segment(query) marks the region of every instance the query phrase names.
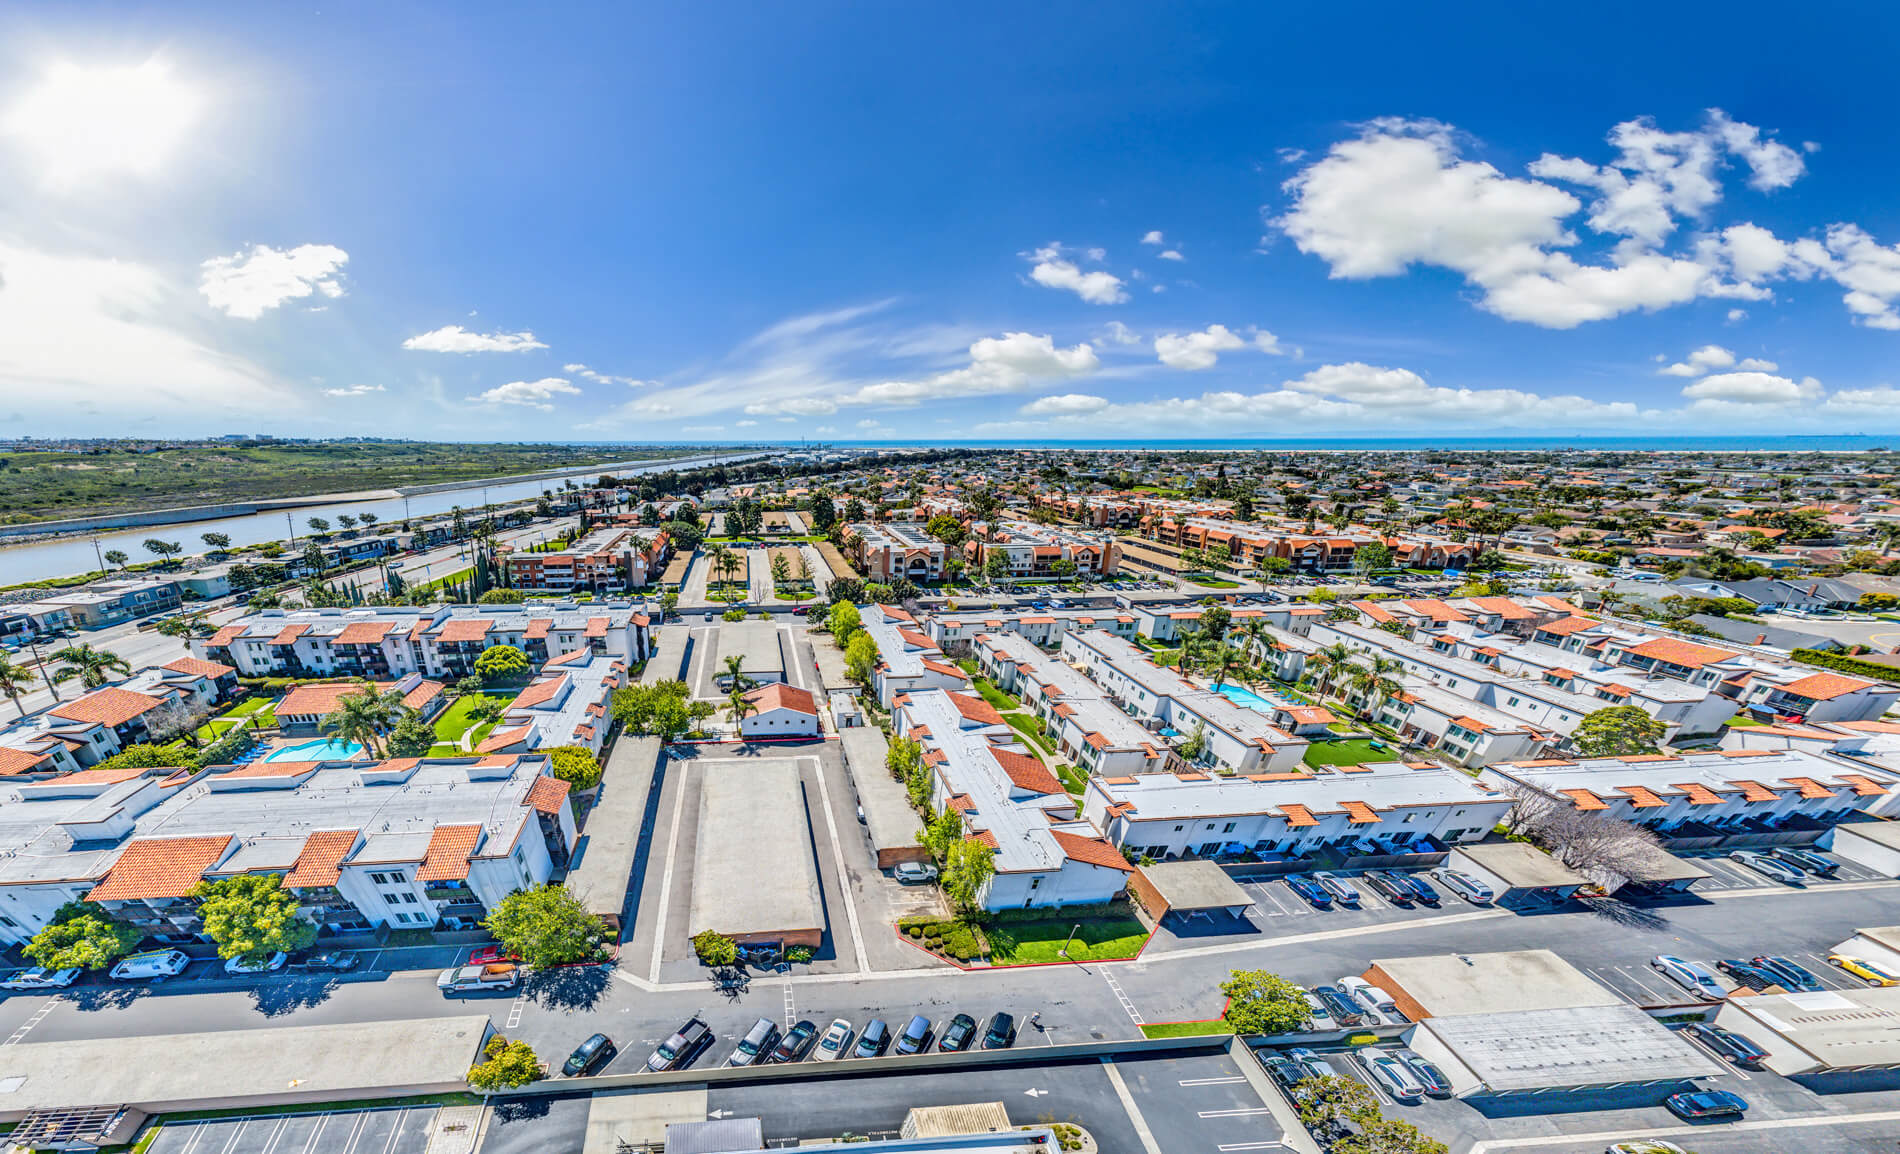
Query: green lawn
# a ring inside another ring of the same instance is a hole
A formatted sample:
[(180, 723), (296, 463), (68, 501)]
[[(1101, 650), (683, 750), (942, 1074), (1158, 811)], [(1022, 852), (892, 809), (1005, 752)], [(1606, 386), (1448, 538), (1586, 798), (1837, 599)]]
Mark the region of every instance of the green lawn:
[(1764, 723), (1744, 715), (1738, 715), (1727, 719), (1726, 725), (1732, 727), (1752, 727), (1765, 725)]
[(1063, 764), (1058, 764), (1055, 771), (1069, 793), (1078, 796), (1085, 792), (1086, 788), (1087, 775), (1076, 767)]
[(1049, 744), (1044, 725), (1040, 718), (1024, 713), (1004, 713), (1004, 720), (1015, 731), (1026, 738), (1029, 744), (1048, 757), (1054, 756), (1053, 750)]
[(1188, 576), (1184, 578), (1191, 583), (1201, 587), (1227, 589), (1238, 588), (1241, 583), (1224, 579), (1193, 576)]
[(245, 700), (224, 713), (207, 721), (196, 733), (201, 740), (214, 740), (236, 726), (242, 719), (256, 715), (254, 725), (266, 727), (276, 725), (274, 713), (275, 699), (263, 696), (255, 696)]
[[(984, 932), (990, 943), (992, 964), (1011, 965), (1043, 962), (1116, 960), (1130, 958), (1140, 951), (1148, 936), (1148, 930), (1134, 917), (1088, 917), (1077, 919), (1057, 915), (1042, 919), (1001, 923), (985, 927)], [(1058, 955), (1073, 928), (1078, 927), (1064, 959)]]
[(1368, 738), (1328, 742), (1316, 742), (1310, 745), (1303, 759), (1304, 763), (1310, 766), (1354, 765), (1366, 762), (1389, 762), (1399, 760), (1399, 753), (1392, 748), (1380, 749), (1374, 748)]
[(505, 704), (512, 699), (512, 694), (473, 694), (461, 696), (435, 720), (434, 727), (438, 745), (456, 746), (463, 734), (476, 724), (470, 716), (470, 711), (479, 700), (491, 698)]
[(1021, 709), (1021, 703), (1017, 698), (999, 689), (988, 678), (978, 677), (973, 680), (975, 687), (984, 700), (1000, 711), (1009, 711)]
[(1222, 1018), (1212, 1020), (1143, 1024), (1141, 1028), (1144, 1037), (1149, 1039), (1211, 1035), (1230, 1035), (1235, 1031)]

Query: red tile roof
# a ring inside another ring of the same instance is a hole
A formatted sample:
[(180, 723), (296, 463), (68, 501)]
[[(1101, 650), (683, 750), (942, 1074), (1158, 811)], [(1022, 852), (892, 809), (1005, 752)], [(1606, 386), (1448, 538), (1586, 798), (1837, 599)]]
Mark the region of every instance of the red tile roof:
[(1626, 795), (1631, 801), (1632, 807), (1637, 809), (1665, 807), (1668, 803), (1646, 787), (1636, 786), (1619, 786), (1615, 787)]
[(1603, 810), (1608, 808), (1608, 804), (1588, 789), (1576, 788), (1558, 790), (1559, 793), (1571, 799), (1578, 810)]
[(1067, 792), (1059, 779), (1036, 758), (997, 748), (991, 747), (990, 752), (995, 760), (1016, 787), (1027, 791), (1045, 795), (1063, 795)]
[[(17, 775), (32, 772), (44, 766), (50, 768), (51, 751), (35, 753), (10, 747), (0, 747), (0, 777)], [(134, 776), (145, 771), (141, 769), (130, 771), (130, 776)], [(68, 777), (79, 777), (78, 773)]]
[(1849, 783), (1857, 796), (1879, 796), (1887, 792), (1887, 788), (1881, 784), (1863, 775), (1849, 774), (1840, 774), (1840, 780)]
[(545, 775), (536, 779), (523, 800), (528, 806), (543, 814), (556, 814), (566, 802), (571, 790), (571, 782)]
[(451, 618), (443, 624), (436, 636), (437, 643), (479, 642), (485, 639), (493, 624), (488, 618)]
[(161, 667), (167, 670), (182, 674), (202, 677), (213, 680), (237, 672), (233, 666), (186, 656), (174, 660)]
[(509, 703), (508, 709), (524, 709), (539, 706), (555, 699), (568, 683), (568, 676), (564, 673), (557, 676), (539, 679), (526, 687)]
[(242, 636), (244, 632), (244, 626), (232, 624), (221, 627), (206, 643), (209, 648), (227, 647), (235, 640)]
[(611, 623), (609, 618), (603, 617), (589, 617), (583, 635), (589, 638), (604, 638), (608, 633)]
[(953, 692), (947, 692), (948, 696), (961, 714), (967, 720), (986, 725), (1007, 725), (1000, 713), (981, 697)]
[(1768, 787), (1758, 782), (1745, 780), (1736, 780), (1728, 783), (1742, 789), (1745, 801), (1763, 801), (1772, 802), (1780, 799), (1778, 794)]
[(553, 624), (552, 619), (530, 619), (524, 633), (524, 639), (530, 640), (537, 639), (545, 639)]
[(1379, 823), (1382, 819), (1373, 811), (1372, 807), (1362, 801), (1342, 801), (1338, 803), (1348, 816), (1349, 823), (1354, 825)]
[(259, 760), (230, 770), (220, 775), (220, 779), (248, 779), (303, 776), (317, 768), (322, 762), (296, 761), (269, 761)]
[(1673, 638), (1655, 638), (1632, 647), (1627, 652), (1684, 667), (1694, 669), (1735, 658), (1737, 654), (1730, 651), (1699, 645)]
[(783, 683), (771, 683), (749, 691), (745, 695), (746, 700), (758, 706), (761, 711), (783, 708), (795, 712), (815, 717), (819, 713), (814, 695), (808, 691)]
[(394, 626), (393, 622), (383, 621), (350, 622), (335, 638), (335, 644), (354, 644), (371, 645), (380, 644)]
[(196, 837), (135, 839), (129, 842), (103, 880), (85, 896), (88, 901), (105, 901), (178, 898), (185, 896), (201, 881), (206, 870), (217, 864), (234, 840), (229, 834)]
[(1697, 783), (1671, 783), (1672, 787), (1683, 791), (1687, 796), (1690, 806), (1722, 804), (1722, 799), (1719, 794)]
[(481, 837), (482, 829), (480, 825), (437, 826), (433, 832), (422, 863), (417, 872), (417, 880), (425, 882), (464, 879), (468, 876), (470, 855), (474, 852)]
[(476, 746), (475, 753), (495, 753), (509, 750), (514, 746), (523, 742), (533, 731), (533, 725), (524, 725), (510, 729), (493, 731)]
[(1306, 806), (1292, 803), (1283, 803), (1277, 807), (1284, 817), (1288, 826), (1292, 828), (1315, 826), (1319, 823)]
[(1811, 778), (1805, 777), (1792, 777), (1781, 780), (1798, 788), (1800, 797), (1804, 799), (1832, 798), (1835, 792)]
[(1875, 687), (1877, 683), (1834, 673), (1816, 673), (1780, 687), (1781, 693), (1817, 701), (1828, 700)]
[(340, 876), (340, 865), (354, 847), (359, 830), (326, 830), (309, 834), (292, 870), (284, 876), (283, 885), (287, 888), (333, 886)]
[(1084, 836), (1058, 829), (1049, 831), (1067, 858), (1090, 865), (1131, 873), (1134, 868), (1119, 851), (1104, 839)]
[(287, 646), (292, 644), (299, 638), (310, 630), (311, 626), (307, 624), (292, 624), (286, 626), (270, 639), (269, 645), (278, 646)]
[(114, 686), (93, 691), (75, 700), (56, 707), (49, 711), (51, 715), (63, 719), (114, 727), (121, 725), (161, 705), (162, 699)]

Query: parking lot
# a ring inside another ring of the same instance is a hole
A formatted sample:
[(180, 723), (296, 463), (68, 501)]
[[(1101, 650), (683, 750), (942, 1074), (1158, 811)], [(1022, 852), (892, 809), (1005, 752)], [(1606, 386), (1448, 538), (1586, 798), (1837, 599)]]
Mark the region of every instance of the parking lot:
[(1293, 890), (1282, 877), (1261, 876), (1255, 880), (1236, 880), (1253, 901), (1240, 920), (1225, 917), (1168, 919), (1158, 931), (1146, 954), (1162, 955), (1179, 948), (1202, 946), (1221, 938), (1274, 937), (1325, 929), (1362, 927), (1386, 924), (1401, 926), (1406, 922), (1482, 910), (1435, 885), (1441, 896), (1437, 908), (1417, 902), (1399, 906), (1380, 895), (1350, 871), (1339, 871), (1360, 893), (1358, 909), (1335, 904), (1329, 909), (1318, 909)]
[[(1735, 889), (1757, 889), (1767, 887), (1789, 887), (1721, 854), (1703, 856), (1684, 854), (1683, 856), (1713, 876), (1695, 883), (1691, 893), (1709, 893)], [(1818, 889), (1848, 883), (1888, 880), (1887, 876), (1852, 862), (1823, 854), (1839, 866), (1838, 871), (1831, 879), (1807, 875), (1803, 879), (1803, 888)]]
[(165, 1124), (149, 1147), (147, 1154), (425, 1154), (438, 1108), (424, 1107), (219, 1119)]
[[(1584, 967), (1585, 972), (1620, 996), (1639, 1006), (1677, 1005), (1700, 1000), (1644, 961), (1614, 966)], [(1868, 989), (1869, 984), (1828, 964), (1825, 954), (1808, 951), (1775, 951), (1767, 945), (1766, 934), (1761, 952), (1787, 958), (1807, 970), (1827, 989)], [(1742, 984), (1717, 969), (1718, 958), (1673, 955), (1706, 968), (1726, 990), (1735, 990)]]

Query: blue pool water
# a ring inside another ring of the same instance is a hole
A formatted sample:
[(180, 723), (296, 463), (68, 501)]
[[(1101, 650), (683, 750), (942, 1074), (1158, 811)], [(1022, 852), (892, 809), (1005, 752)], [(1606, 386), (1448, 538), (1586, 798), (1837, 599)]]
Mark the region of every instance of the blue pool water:
[(267, 762), (307, 762), (357, 759), (365, 753), (365, 748), (359, 743), (322, 739), (281, 748), (273, 751), (261, 759)]
[(1276, 707), (1270, 702), (1244, 687), (1223, 684), (1212, 688), (1212, 692), (1228, 698), (1236, 704), (1260, 712), (1270, 712)]

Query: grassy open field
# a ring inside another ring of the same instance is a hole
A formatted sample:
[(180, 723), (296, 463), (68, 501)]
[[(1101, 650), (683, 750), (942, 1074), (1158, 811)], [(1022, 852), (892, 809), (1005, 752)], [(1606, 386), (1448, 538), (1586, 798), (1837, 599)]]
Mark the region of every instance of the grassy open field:
[(75, 451), (12, 451), (0, 456), (0, 522), (18, 523), (249, 500), (455, 482), (622, 461), (684, 457), (699, 451), (688, 447), (578, 446), (543, 444), (438, 444), (428, 443), (204, 445), (158, 448), (129, 442)]

